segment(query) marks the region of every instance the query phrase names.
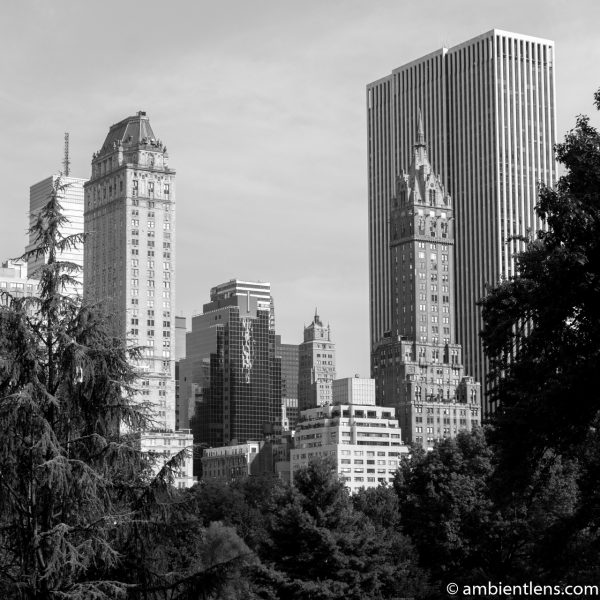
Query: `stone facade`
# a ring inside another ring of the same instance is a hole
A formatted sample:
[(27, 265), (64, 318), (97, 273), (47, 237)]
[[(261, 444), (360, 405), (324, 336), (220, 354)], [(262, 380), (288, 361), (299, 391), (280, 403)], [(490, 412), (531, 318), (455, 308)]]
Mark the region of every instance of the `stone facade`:
[(335, 345), (331, 338), (331, 331), (329, 325), (324, 326), (316, 311), (312, 322), (304, 328), (304, 341), (299, 347), (298, 405), (299, 411), (332, 403), (332, 381), (336, 378)]
[[(396, 190), (392, 203), (389, 239), (392, 270), (392, 332), (378, 343), (374, 350), (372, 368), (375, 375), (378, 405), (395, 407), (406, 439), (430, 448), (436, 439), (455, 436), (459, 431), (480, 422), (480, 384), (464, 374), (461, 346), (455, 340), (454, 267), (454, 215), (451, 198), (446, 194), (439, 178), (433, 173), (428, 159), (422, 123), (420, 121), (410, 169), (398, 175)], [(441, 410), (450, 410), (449, 422), (421, 424), (422, 415), (430, 414), (430, 408), (436, 415)]]

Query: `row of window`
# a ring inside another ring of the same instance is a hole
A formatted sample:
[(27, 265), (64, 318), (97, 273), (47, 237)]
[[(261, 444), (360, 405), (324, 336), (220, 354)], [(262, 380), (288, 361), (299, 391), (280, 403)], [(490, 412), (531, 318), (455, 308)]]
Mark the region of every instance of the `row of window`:
[[(171, 251), (163, 251), (162, 255), (164, 259), (171, 260)], [(139, 249), (135, 248), (131, 248), (131, 256), (139, 256)], [(146, 251), (149, 258), (155, 258), (155, 250), (150, 250), (150, 249)], [(153, 261), (149, 261), (148, 264), (153, 263), (154, 265)], [(165, 264), (170, 264), (168, 263), (162, 263)], [(170, 247), (170, 243), (168, 246)], [(149, 244), (150, 246), (150, 241)], [(138, 260), (140, 259), (135, 259)]]

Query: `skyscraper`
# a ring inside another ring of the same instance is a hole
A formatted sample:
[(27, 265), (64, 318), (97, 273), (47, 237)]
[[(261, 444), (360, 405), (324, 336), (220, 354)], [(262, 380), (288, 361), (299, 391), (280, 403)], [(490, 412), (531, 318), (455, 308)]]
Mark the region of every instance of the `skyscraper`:
[(84, 296), (90, 300), (103, 300), (110, 311), (114, 333), (144, 348), (143, 362), (139, 365), (144, 374), (142, 381), (142, 399), (150, 406), (154, 429), (173, 431), (175, 427), (174, 343), (175, 337), (175, 171), (169, 167), (166, 146), (155, 137), (146, 113), (142, 111), (111, 126), (101, 149), (93, 155), (91, 179), (84, 185), (85, 193), (84, 229), (87, 235), (84, 259)]
[(373, 366), (378, 404), (396, 408), (404, 440), (418, 443), (424, 447), (432, 447), (435, 440), (454, 436), (480, 422), (480, 385), (464, 375), (461, 346), (455, 341), (454, 262), (454, 211), (451, 200), (429, 163), (421, 118), (408, 172), (400, 171), (391, 205), (390, 235), (391, 293), (394, 299), (391, 330), (373, 348)]
[(553, 147), (556, 139), (554, 65), (554, 45), (552, 41), (496, 30), (491, 31), (453, 47), (441, 49), (396, 69), (392, 74), (367, 85), (371, 350), (392, 326), (393, 299), (389, 247), (389, 221), (397, 174), (408, 167), (418, 114), (421, 109), (429, 143), (429, 157), (445, 188), (454, 201), (456, 230), (456, 257), (457, 341), (464, 346), (466, 373), (484, 383), (487, 369), (480, 342), (481, 316), (475, 302), (485, 294), (486, 286), (493, 286), (514, 272), (514, 254), (521, 247), (517, 241), (506, 242), (510, 236), (523, 235), (542, 226), (534, 211), (538, 181), (551, 185), (557, 178)]
[(304, 328), (304, 340), (299, 347), (298, 406), (299, 411), (332, 403), (332, 381), (336, 378), (335, 345), (331, 338), (331, 331), (329, 325), (324, 326), (316, 310), (312, 323)]
[(299, 364), (299, 346), (296, 344), (286, 344), (281, 342), (281, 335), (276, 336), (276, 356), (281, 357), (281, 382), (282, 404), (282, 423), (283, 429), (294, 430), (298, 417), (298, 386)]
[(191, 420), (196, 442), (215, 447), (261, 439), (266, 427), (281, 424), (281, 359), (276, 356), (275, 332), (270, 328), (271, 318), (270, 303), (263, 298), (265, 288), (270, 298), (270, 284), (256, 295), (247, 290), (245, 294), (229, 293), (236, 287), (234, 279), (233, 286), (217, 286), (211, 289), (211, 301), (203, 306), (203, 314), (192, 317), (192, 330), (187, 333), (185, 358), (179, 363), (179, 381), (181, 406), (180, 419), (184, 417), (184, 406), (187, 398), (188, 416)]
[[(62, 187), (59, 191), (59, 201), (62, 207), (63, 215), (69, 220), (61, 228), (61, 234), (66, 237), (70, 235), (83, 233), (84, 227), (84, 185), (86, 180), (80, 178), (61, 176), (60, 183)], [(30, 216), (29, 221), (31, 226), (38, 213), (47, 203), (60, 176), (53, 175), (35, 184), (30, 187)], [(83, 243), (64, 251), (56, 258), (61, 261), (74, 263), (83, 269), (83, 258), (84, 254)], [(29, 259), (27, 266), (27, 273), (29, 277), (39, 276), (38, 270), (45, 263), (45, 257), (41, 257)], [(69, 273), (72, 277), (78, 281), (78, 285), (68, 286), (64, 291), (68, 294), (82, 294), (83, 272)], [(32, 250), (36, 245), (31, 233), (30, 238), (26, 251)]]
[(252, 297), (256, 298), (258, 307), (262, 310), (270, 310), (270, 323), (271, 329), (275, 329), (275, 318), (274, 303), (269, 282), (258, 282), (244, 281), (236, 279), (232, 279), (227, 282), (216, 286), (210, 290), (210, 294), (211, 300), (218, 298), (227, 298), (235, 296)]

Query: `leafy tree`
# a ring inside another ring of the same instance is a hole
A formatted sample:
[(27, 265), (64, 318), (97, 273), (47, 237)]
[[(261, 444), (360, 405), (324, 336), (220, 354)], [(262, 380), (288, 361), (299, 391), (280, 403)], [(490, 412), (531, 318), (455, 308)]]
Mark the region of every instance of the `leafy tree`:
[(204, 481), (188, 491), (189, 499), (194, 515), (198, 517), (205, 527), (212, 522), (219, 521), (227, 525), (234, 527), (238, 534), (252, 550), (258, 552), (263, 544), (267, 543), (268, 537), (268, 516), (272, 509), (277, 497), (283, 492), (281, 481), (271, 476), (254, 476), (236, 480), (226, 484), (213, 481)]
[(416, 453), (402, 463), (394, 483), (400, 502), (401, 523), (418, 550), (422, 565), (430, 570), (435, 579), (452, 581), (448, 577), (472, 572), (482, 559), (479, 542), (493, 511), (489, 490), (489, 478), (493, 472), (492, 453), (481, 430), (476, 430), (473, 434), (461, 433), (454, 439), (446, 439), (437, 444), (433, 451)]
[(307, 468), (297, 471), (294, 476), (295, 487), (282, 496), (272, 515), (270, 524), (271, 546), (260, 555), (265, 566), (254, 575), (260, 598), (365, 599), (378, 599), (414, 595), (426, 587), (422, 571), (416, 567), (413, 549), (409, 541), (393, 528), (384, 529), (380, 523), (376, 524), (363, 513), (355, 510), (347, 489), (337, 476), (328, 462), (312, 462)]
[(449, 581), (461, 581), (473, 584), (499, 580), (517, 584), (531, 579), (539, 583), (557, 583), (557, 575), (565, 569), (556, 569), (555, 550), (565, 541), (563, 523), (573, 515), (579, 497), (576, 484), (577, 468), (572, 464), (556, 460), (549, 469), (540, 469), (537, 476), (525, 490), (515, 491), (507, 497), (503, 486), (507, 485), (498, 472), (493, 448), (487, 442), (483, 430), (470, 433), (463, 432), (453, 439), (442, 440), (430, 453), (417, 453), (404, 462), (396, 478), (395, 486), (400, 499), (401, 523), (418, 550), (422, 567), (430, 571), (440, 596)]
[[(497, 402), (494, 437), (502, 463), (514, 477), (521, 475), (524, 486), (545, 458), (561, 454), (576, 456), (580, 447), (598, 428), (599, 395), (593, 384), (600, 369), (600, 134), (591, 126), (588, 117), (580, 116), (575, 127), (556, 148), (557, 159), (567, 169), (554, 188), (541, 187), (536, 213), (547, 223), (548, 231), (540, 231), (517, 258), (517, 274), (499, 285), (481, 302), (484, 322), (482, 337), (486, 352), (490, 359), (494, 398)], [(600, 89), (595, 96), (595, 104), (600, 109)]]
[[(493, 395), (498, 404), (491, 438), (499, 461), (496, 490), (497, 503), (507, 505), (514, 495), (525, 499), (550, 482), (557, 494), (561, 491), (556, 483), (557, 474), (562, 473), (568, 488), (562, 490), (562, 502), (553, 522), (539, 534), (555, 551), (551, 552), (535, 547), (531, 559), (544, 571), (566, 576), (573, 574), (580, 581), (597, 579), (600, 560), (600, 443), (599, 434), (600, 397), (594, 385), (600, 366), (600, 135), (586, 116), (579, 116), (575, 127), (556, 148), (556, 157), (566, 170), (554, 189), (541, 187), (537, 211), (548, 227), (548, 231), (540, 231), (517, 260), (517, 274), (493, 290), (482, 302), (484, 325), (482, 339), (492, 367)], [(595, 105), (600, 110), (600, 89), (595, 95)]]

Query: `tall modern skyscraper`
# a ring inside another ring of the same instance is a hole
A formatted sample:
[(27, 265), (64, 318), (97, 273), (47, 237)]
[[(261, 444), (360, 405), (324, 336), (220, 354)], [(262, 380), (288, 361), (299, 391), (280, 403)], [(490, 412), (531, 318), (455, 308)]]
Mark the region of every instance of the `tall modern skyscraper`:
[(413, 441), (425, 447), (432, 447), (435, 440), (450, 437), (480, 421), (480, 385), (464, 375), (461, 346), (455, 340), (454, 261), (454, 238), (455, 222), (452, 201), (432, 169), (428, 159), (422, 123), (421, 118), (409, 171), (400, 171), (391, 205), (390, 236), (391, 292), (394, 299), (391, 331), (378, 342), (373, 351), (373, 366), (378, 404), (395, 407), (405, 441)]
[(146, 113), (142, 111), (111, 126), (101, 149), (93, 155), (91, 179), (84, 185), (85, 193), (84, 229), (87, 235), (84, 259), (84, 295), (87, 299), (104, 301), (110, 312), (115, 333), (144, 348), (143, 360), (139, 366), (144, 374), (142, 381), (142, 400), (150, 406), (154, 429), (171, 431), (175, 430), (175, 385), (174, 366), (175, 314), (175, 171), (169, 167), (166, 147), (154, 134)]
[[(192, 317), (192, 330), (187, 333), (186, 356), (179, 364), (180, 420), (187, 416), (191, 421), (196, 442), (215, 447), (261, 439), (266, 427), (281, 424), (281, 358), (276, 356), (275, 332), (270, 327), (271, 319), (270, 302), (263, 299), (264, 293), (254, 295), (247, 290), (244, 294), (231, 293), (238, 283), (235, 279), (232, 285), (215, 286), (211, 291), (211, 301), (203, 306), (203, 314)], [(266, 292), (270, 297), (270, 285), (266, 284)], [(183, 414), (187, 398), (187, 415)]]
[(464, 347), (466, 373), (484, 383), (487, 369), (479, 338), (481, 316), (476, 301), (484, 295), (487, 287), (514, 273), (514, 255), (521, 247), (517, 241), (506, 242), (512, 236), (525, 234), (543, 227), (534, 212), (539, 181), (551, 185), (557, 179), (553, 148), (556, 139), (554, 45), (551, 41), (498, 30), (493, 30), (451, 48), (443, 48), (396, 69), (392, 74), (367, 85), (371, 350), (391, 330), (394, 305), (389, 230), (391, 202), (396, 190), (396, 178), (402, 169), (407, 170), (420, 110), (429, 139), (429, 157), (445, 188), (453, 200), (455, 208), (457, 341)]
[(312, 323), (304, 328), (304, 341), (299, 347), (298, 406), (300, 411), (332, 403), (332, 383), (336, 376), (335, 345), (332, 340), (330, 326), (324, 326), (316, 310)]
[[(84, 185), (86, 180), (80, 178), (61, 176), (59, 181), (63, 187), (59, 192), (59, 199), (64, 215), (68, 220), (61, 229), (61, 235), (66, 236), (83, 233), (84, 227)], [(30, 227), (39, 212), (46, 204), (60, 176), (53, 175), (35, 184), (30, 187)], [(83, 260), (84, 252), (82, 243), (79, 246), (66, 250), (59, 255), (58, 260), (74, 263), (83, 269)], [(27, 273), (29, 277), (39, 276), (38, 270), (45, 263), (45, 257), (40, 256), (36, 259), (32, 258), (27, 262)], [(72, 277), (78, 281), (78, 285), (68, 286), (65, 293), (82, 295), (83, 272), (72, 272)], [(35, 241), (30, 233), (30, 241), (25, 251), (29, 251), (35, 247)]]

